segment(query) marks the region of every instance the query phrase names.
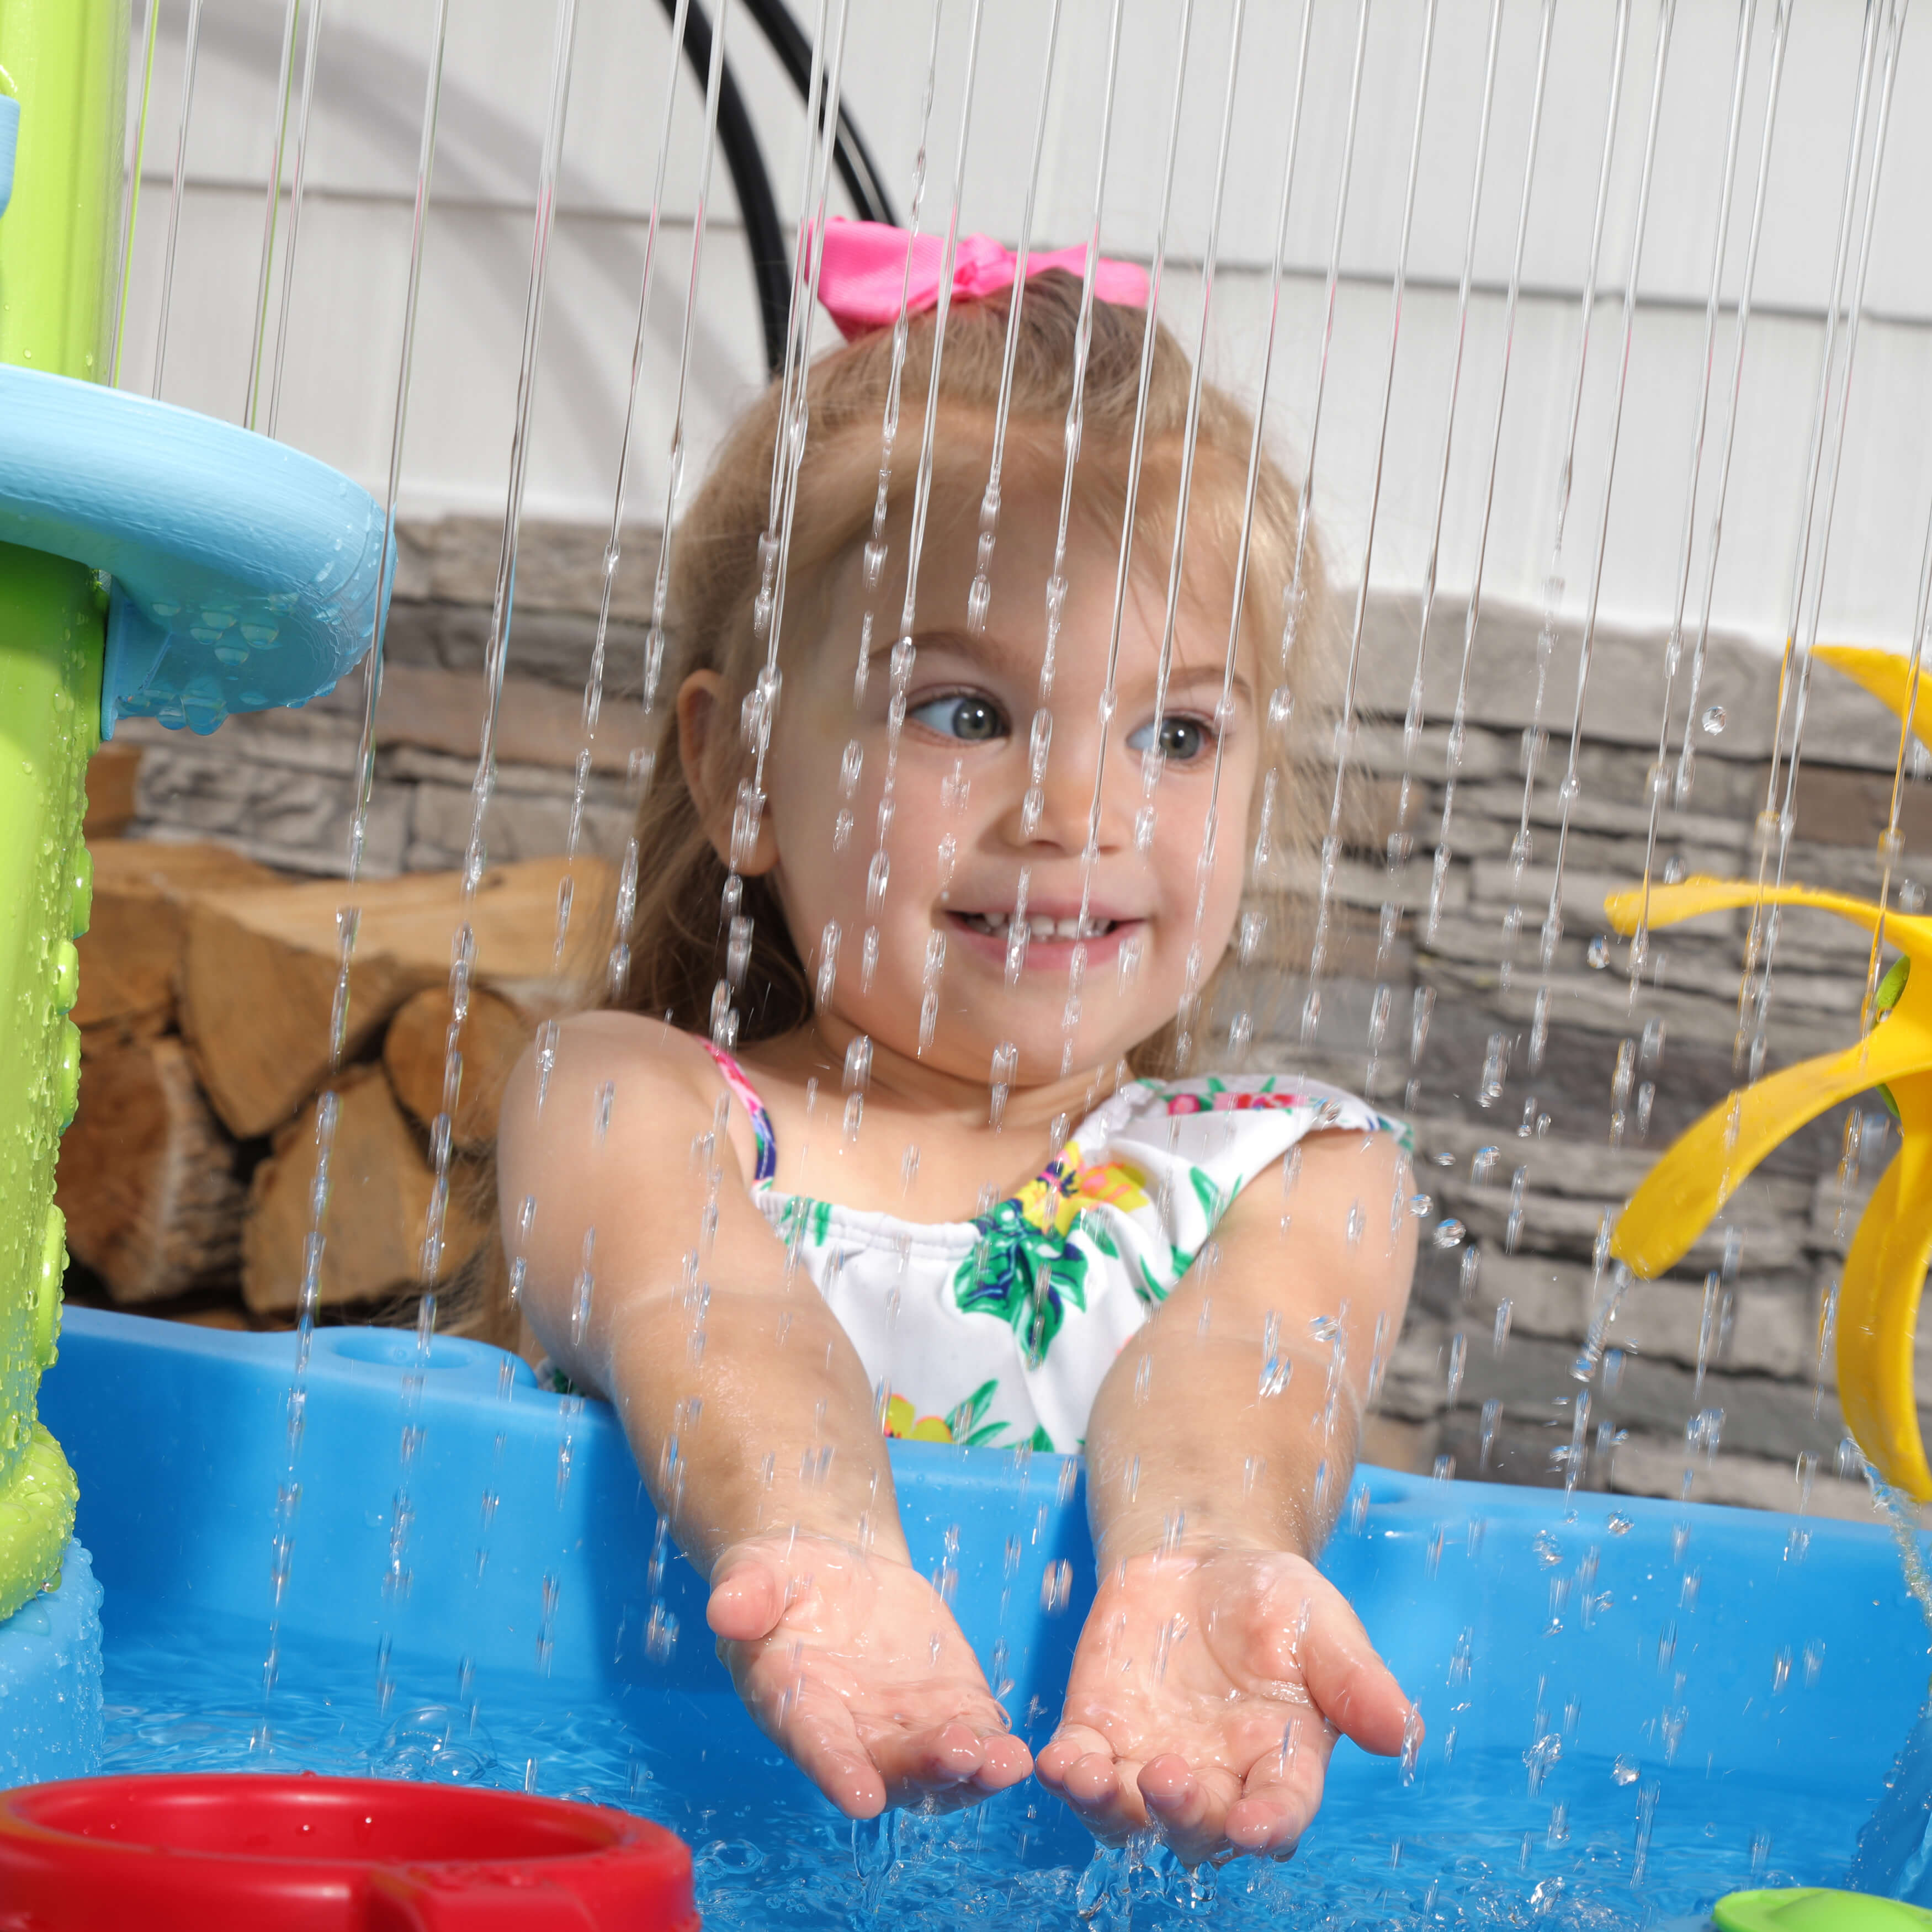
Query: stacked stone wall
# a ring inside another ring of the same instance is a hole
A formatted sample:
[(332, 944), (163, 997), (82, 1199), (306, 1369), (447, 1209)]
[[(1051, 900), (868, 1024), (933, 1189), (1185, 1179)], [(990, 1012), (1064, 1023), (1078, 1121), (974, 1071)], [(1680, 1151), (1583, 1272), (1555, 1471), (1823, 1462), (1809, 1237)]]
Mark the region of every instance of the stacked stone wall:
[[(1779, 679), (1776, 656), (1739, 640), (1710, 640), (1691, 701), (1688, 648), (1666, 692), (1664, 640), (1599, 626), (1592, 640), (1570, 799), (1564, 807), (1582, 640), (1579, 625), (1558, 626), (1545, 652), (1532, 614), (1486, 613), (1465, 662), (1465, 605), (1444, 599), (1428, 631), (1423, 728), (1404, 739), (1420, 613), (1401, 598), (1371, 598), (1358, 660), (1364, 712), (1349, 747), (1354, 780), (1330, 887), (1331, 932), (1315, 1031), (1304, 1035), (1305, 978), (1249, 988), (1256, 1056), (1372, 1092), (1414, 1124), (1419, 1190), (1431, 1197), (1411, 1316), (1384, 1374), (1368, 1448), (1380, 1460), (1513, 1482), (1581, 1485), (1780, 1508), (1864, 1514), (1864, 1490), (1834, 1393), (1828, 1320), (1847, 1234), (1896, 1138), (1874, 1094), (1809, 1125), (1774, 1154), (1676, 1271), (1616, 1297), (1601, 1251), (1609, 1222), (1669, 1139), (1732, 1090), (1754, 1028), (1739, 1023), (1748, 914), (1715, 914), (1657, 935), (1640, 986), (1603, 919), (1604, 896), (1651, 874), (1754, 875), (1763, 844)], [(367, 862), (376, 872), (454, 867), (467, 843), (496, 533), (480, 524), (405, 526), (378, 744)], [(223, 838), (271, 863), (326, 874), (344, 865), (362, 698), (358, 679), (304, 712), (232, 720), (207, 742), (145, 730), (136, 836)], [(512, 688), (488, 826), (494, 861), (561, 850), (577, 787), (581, 690), (596, 634), (603, 533), (571, 526), (525, 532), (509, 658)], [(1876, 895), (1898, 733), (1880, 706), (1822, 670), (1814, 678), (1785, 864), (1791, 879)], [(1764, 1053), (1773, 1068), (1855, 1040), (1870, 959), (1864, 934), (1823, 914), (1780, 920)], [(645, 532), (628, 542), (614, 600), (599, 758), (584, 779), (583, 844), (615, 857), (629, 822), (623, 764), (632, 737), (656, 541)], [(1915, 757), (1904, 795), (1904, 892), (1932, 834), (1932, 792)], [(1539, 956), (1561, 838), (1561, 931), (1546, 970)], [(1680, 805), (1671, 782), (1687, 727), (1695, 756), (1691, 790)], [(1547, 992), (1547, 1042), (1531, 1064), (1538, 993)], [(1465, 710), (1444, 842), (1458, 685)], [(1438, 1246), (1435, 1231), (1451, 1220), (1467, 1231), (1459, 1245)]]

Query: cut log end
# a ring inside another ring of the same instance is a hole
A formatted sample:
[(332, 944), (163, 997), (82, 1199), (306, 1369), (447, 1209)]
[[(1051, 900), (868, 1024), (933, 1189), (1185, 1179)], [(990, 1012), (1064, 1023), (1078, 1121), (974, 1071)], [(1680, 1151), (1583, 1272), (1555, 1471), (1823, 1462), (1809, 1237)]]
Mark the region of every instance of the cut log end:
[(177, 1039), (158, 1038), (124, 1042), (84, 1060), (78, 1113), (62, 1145), (56, 1198), (67, 1220), (68, 1245), (75, 1258), (100, 1277), (116, 1302), (128, 1306), (165, 1299), (232, 1276), (239, 1256), (245, 1191), (236, 1172), (236, 1152), (198, 1090), (188, 1053)]
[[(494, 1143), (504, 1088), (517, 1060), (530, 1040), (534, 1023), (506, 998), (479, 989), (470, 994), (468, 1011), (456, 1042), (460, 1061), (457, 1101), (452, 1117), (452, 1142), (458, 1149), (474, 1153)], [(397, 1012), (384, 1039), (383, 1060), (398, 1099), (417, 1120), (428, 1127), (443, 1110), (453, 1004), (446, 989), (433, 987), (414, 996)]]
[[(371, 1301), (417, 1289), (435, 1178), (379, 1066), (354, 1068), (337, 1083), (338, 1106), (317, 1291), (324, 1306)], [(274, 1151), (256, 1172), (242, 1241), (242, 1283), (244, 1302), (258, 1314), (291, 1313), (298, 1307), (313, 1211), (319, 1102), (312, 1103), (278, 1136)], [(476, 1256), (491, 1234), (486, 1214), (475, 1199), (476, 1176), (467, 1168), (452, 1176), (436, 1282), (446, 1282)]]
[[(182, 1021), (211, 1102), (231, 1130), (242, 1138), (272, 1132), (318, 1091), (328, 1072), (328, 1039), (340, 968), (340, 917), (350, 896), (340, 881), (328, 880), (263, 892), (211, 894), (197, 898), (191, 910), (183, 974)], [(472, 899), (464, 900), (458, 874), (414, 874), (364, 883), (356, 890), (357, 930), (344, 1022), (344, 1057), (352, 1060), (368, 1049), (397, 1009), (417, 992), (448, 984), (453, 935), (466, 921), (475, 950), (474, 985), (541, 982), (551, 974), (560, 891), (568, 869), (560, 859), (508, 866), (485, 874)], [(564, 980), (584, 980), (599, 970), (608, 940), (610, 869), (592, 860), (578, 862)]]
[(91, 845), (94, 883), (91, 926), (80, 942), (80, 976), (74, 1022), (86, 1032), (108, 1028), (124, 1036), (166, 1032), (172, 1022), (186, 938), (188, 901), (199, 891), (277, 885), (279, 875), (226, 847), (208, 842), (182, 843), (106, 839)]

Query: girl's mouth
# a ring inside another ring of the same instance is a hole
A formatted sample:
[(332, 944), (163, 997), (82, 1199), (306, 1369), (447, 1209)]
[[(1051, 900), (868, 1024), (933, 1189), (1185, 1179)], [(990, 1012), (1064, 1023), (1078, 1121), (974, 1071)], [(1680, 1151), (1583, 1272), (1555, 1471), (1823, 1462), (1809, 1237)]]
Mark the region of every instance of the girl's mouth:
[[(1028, 915), (1024, 920), (1028, 943), (1046, 944), (1055, 941), (1092, 940), (1107, 937), (1120, 922), (1106, 917), (1052, 917), (1042, 915)], [(953, 913), (951, 916), (968, 930), (1006, 941), (1012, 937), (1013, 914), (1010, 912)]]
[(1077, 954), (1083, 957), (1089, 971), (1102, 969), (1118, 961), (1124, 946), (1143, 947), (1146, 920), (1139, 917), (1028, 913), (1024, 920), (1024, 938), (1019, 939), (1011, 911), (950, 911), (945, 914), (946, 926), (964, 954), (1004, 974), (1012, 970), (1017, 952), (1020, 970), (1028, 975), (1066, 972)]

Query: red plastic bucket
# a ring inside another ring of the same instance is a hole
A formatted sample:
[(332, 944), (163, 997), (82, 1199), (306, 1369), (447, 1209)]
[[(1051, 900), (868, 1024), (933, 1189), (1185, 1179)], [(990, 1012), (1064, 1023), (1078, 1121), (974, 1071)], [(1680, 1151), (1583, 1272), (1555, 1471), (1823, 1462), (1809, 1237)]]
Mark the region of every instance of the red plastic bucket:
[(110, 1778), (46, 1784), (0, 1792), (0, 1932), (697, 1932), (689, 1850), (668, 1831), (619, 1811), (511, 1793), (396, 1781), (244, 1774)]

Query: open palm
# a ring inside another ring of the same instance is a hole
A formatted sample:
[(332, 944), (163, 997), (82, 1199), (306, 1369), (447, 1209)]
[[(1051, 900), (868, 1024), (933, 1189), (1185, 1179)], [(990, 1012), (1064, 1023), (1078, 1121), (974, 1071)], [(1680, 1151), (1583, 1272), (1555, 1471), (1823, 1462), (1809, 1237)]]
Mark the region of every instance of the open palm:
[(872, 1817), (889, 1805), (926, 1802), (949, 1809), (969, 1804), (1025, 1777), (1032, 1763), (1026, 1746), (1009, 1733), (1006, 1714), (992, 1696), (974, 1654), (934, 1586), (904, 1560), (864, 1552), (834, 1539), (801, 1536), (761, 1538), (728, 1550), (716, 1564), (706, 1617), (740, 1694), (760, 1726), (847, 1816)]
[(1133, 1558), (1105, 1574), (1076, 1650), (1060, 1726), (1039, 1759), (1038, 1774), (1101, 1838), (1117, 1841), (1151, 1826), (1189, 1865), (1248, 1852), (1288, 1854), (1318, 1808), (1328, 1757), (1338, 1732), (1384, 1756), (1401, 1751), (1412, 1708), (1346, 1601), (1305, 1558), (1280, 1551), (1238, 1550)]

